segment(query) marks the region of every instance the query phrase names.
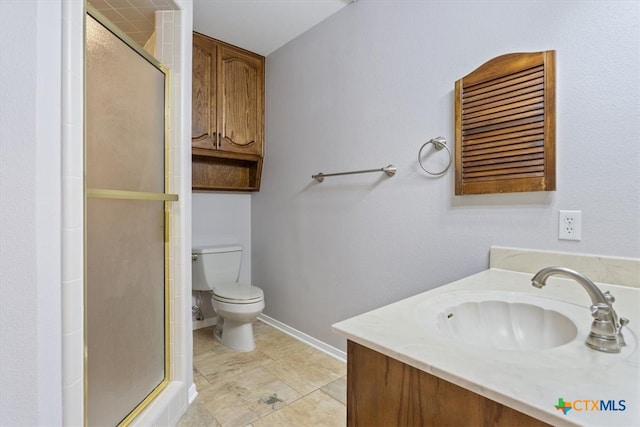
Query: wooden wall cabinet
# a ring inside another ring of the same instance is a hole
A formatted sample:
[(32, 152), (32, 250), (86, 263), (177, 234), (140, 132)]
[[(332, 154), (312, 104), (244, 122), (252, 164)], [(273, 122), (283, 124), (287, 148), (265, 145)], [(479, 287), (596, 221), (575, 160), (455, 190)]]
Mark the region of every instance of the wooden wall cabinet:
[(198, 190), (212, 190), (259, 191), (264, 149), (264, 57), (244, 50), (201, 34), (193, 32), (192, 117), (192, 188)]
[(548, 424), (408, 365), (351, 341), (348, 341), (347, 376), (347, 426), (351, 427), (450, 426), (492, 426), (496, 427), (535, 426), (548, 426)]
[(500, 56), (489, 61), (455, 83), (455, 169), (456, 173), (455, 190), (456, 195), (555, 190), (555, 50), (529, 53), (514, 53)]

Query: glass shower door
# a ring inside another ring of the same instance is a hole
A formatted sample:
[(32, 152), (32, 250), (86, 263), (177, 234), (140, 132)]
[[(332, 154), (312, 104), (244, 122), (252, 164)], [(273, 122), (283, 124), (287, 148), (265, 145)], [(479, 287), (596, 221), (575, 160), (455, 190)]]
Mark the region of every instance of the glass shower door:
[(166, 72), (154, 59), (123, 41), (128, 39), (93, 11), (86, 19), (85, 158), (85, 251), (85, 334), (86, 352), (85, 367), (86, 385), (85, 392), (86, 424), (92, 426), (126, 425), (168, 382), (169, 346), (168, 280), (167, 203), (178, 198), (166, 193)]

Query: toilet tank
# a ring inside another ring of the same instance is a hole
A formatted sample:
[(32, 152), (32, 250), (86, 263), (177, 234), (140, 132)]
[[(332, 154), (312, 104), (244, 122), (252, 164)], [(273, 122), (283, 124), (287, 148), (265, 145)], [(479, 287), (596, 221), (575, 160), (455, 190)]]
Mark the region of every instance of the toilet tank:
[(216, 284), (231, 283), (237, 282), (239, 276), (240, 270), (242, 251), (242, 247), (238, 245), (229, 245), (227, 246), (210, 246), (194, 247), (192, 251), (192, 289), (195, 291), (211, 291)]

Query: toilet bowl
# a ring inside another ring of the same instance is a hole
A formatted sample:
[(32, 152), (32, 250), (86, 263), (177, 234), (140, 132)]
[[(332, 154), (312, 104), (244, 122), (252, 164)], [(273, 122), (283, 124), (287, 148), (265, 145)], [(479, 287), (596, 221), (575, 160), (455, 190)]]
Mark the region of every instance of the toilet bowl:
[(252, 351), (255, 347), (252, 324), (265, 307), (263, 291), (257, 287), (246, 284), (233, 283), (215, 286), (212, 293), (212, 305), (218, 316), (218, 322), (214, 334), (224, 346), (241, 351)]
[(194, 291), (207, 291), (211, 293), (212, 305), (218, 317), (217, 324), (214, 331), (214, 336), (225, 346), (240, 351), (252, 351), (255, 347), (252, 324), (265, 307), (263, 290), (249, 284), (237, 283), (240, 269), (242, 247), (235, 245), (230, 246), (211, 246), (194, 248), (192, 252), (192, 287)]

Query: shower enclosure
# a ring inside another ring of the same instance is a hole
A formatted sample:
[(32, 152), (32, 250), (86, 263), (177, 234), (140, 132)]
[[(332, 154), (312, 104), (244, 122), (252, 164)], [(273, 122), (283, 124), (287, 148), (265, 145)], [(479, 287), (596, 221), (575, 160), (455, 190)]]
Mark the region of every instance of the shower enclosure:
[(85, 425), (127, 425), (169, 382), (169, 287), (168, 203), (177, 200), (177, 196), (167, 193), (167, 110), (168, 71), (114, 27), (97, 12), (89, 8), (86, 16), (85, 71), (85, 275)]

